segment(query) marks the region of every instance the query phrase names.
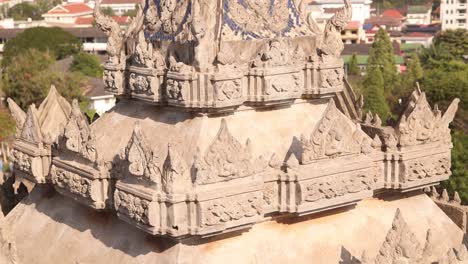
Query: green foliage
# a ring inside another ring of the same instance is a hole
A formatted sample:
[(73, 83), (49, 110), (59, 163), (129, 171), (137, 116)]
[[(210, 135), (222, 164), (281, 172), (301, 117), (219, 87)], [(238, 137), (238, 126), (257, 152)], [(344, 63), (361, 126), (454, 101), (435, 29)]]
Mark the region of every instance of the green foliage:
[(52, 0), (54, 1), (48, 0), (36, 0), (35, 3), (41, 14), (47, 13), (49, 10), (58, 5), (63, 1), (59, 0)]
[[(0, 109), (0, 142), (4, 141), (10, 138), (14, 135), (15, 131), (15, 125), (14, 121), (9, 113), (7, 109), (1, 108)], [(2, 159), (1, 155), (0, 159)]]
[(354, 52), (350, 60), (348, 68), (348, 74), (351, 75), (360, 75), (360, 69), (358, 63), (357, 54), (355, 53)]
[(461, 132), (455, 132), (452, 136), (453, 145), (452, 154), (452, 175), (448, 181), (442, 182), (442, 186), (447, 189), (452, 194), (455, 190), (459, 193), (462, 200), (464, 204), (468, 204), (468, 134)]
[(399, 77), (396, 65), (393, 47), (390, 39), (386, 31), (381, 28), (375, 36), (375, 40), (369, 52), (369, 56), (368, 67), (374, 68), (377, 67), (381, 69), (381, 72), (384, 79), (384, 85), (386, 94), (390, 94), (393, 88), (399, 84)]
[(74, 56), (74, 59), (72, 64), (70, 70), (74, 72), (79, 72), (87, 76), (92, 77), (102, 77), (103, 71), (103, 69), (100, 62), (98, 57), (94, 55), (82, 52)]
[(101, 11), (104, 15), (109, 16), (116, 16), (115, 12), (114, 11), (111, 7), (105, 7), (107, 8), (102, 8)]
[(47, 52), (55, 59), (61, 59), (74, 54), (78, 53), (81, 49), (82, 44), (79, 39), (76, 38), (69, 33), (58, 27), (51, 28), (39, 27), (27, 29), (19, 34), (13, 39), (9, 40), (4, 47), (3, 61), (2, 62), (3, 66), (8, 66), (14, 56), (24, 53), (29, 49), (36, 49), (40, 51)]
[(457, 29), (455, 30), (449, 30), (443, 31), (437, 34), (433, 41), (435, 46), (441, 46), (456, 59), (463, 59), (463, 55), (468, 54), (468, 31), (464, 29)]
[(41, 15), (41, 11), (38, 6), (25, 2), (24, 2), (11, 7), (8, 11), (8, 16), (14, 19), (15, 20), (26, 20), (30, 18), (34, 20), (40, 20), (42, 19)]
[(390, 112), (389, 107), (385, 98), (384, 91), (384, 80), (381, 69), (378, 67), (370, 67), (364, 81), (364, 86), (365, 106), (364, 105), (365, 110), (370, 111), (375, 114), (376, 112), (382, 120), (386, 120), (390, 116)]
[(124, 16), (133, 17), (131, 18), (135, 17), (138, 11), (139, 7), (139, 5), (135, 5), (135, 9), (131, 10), (129, 10), (122, 15)]
[(50, 66), (55, 62), (54, 58), (45, 52), (40, 52), (36, 50), (26, 50), (25, 52), (14, 57), (9, 65), (5, 67), (2, 82), (2, 87), (6, 97), (11, 97), (21, 108), (25, 109), (32, 103), (39, 104), (46, 96), (51, 85), (55, 85), (58, 91), (67, 99), (77, 98), (82, 99), (82, 93), (81, 89), (84, 79), (83, 75), (76, 73), (60, 73), (51, 71)]

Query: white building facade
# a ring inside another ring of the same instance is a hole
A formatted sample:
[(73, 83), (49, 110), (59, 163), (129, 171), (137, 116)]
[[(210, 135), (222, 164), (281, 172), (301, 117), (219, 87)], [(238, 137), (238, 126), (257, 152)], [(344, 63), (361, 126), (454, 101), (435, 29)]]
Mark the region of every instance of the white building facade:
[[(310, 3), (310, 10), (314, 18), (318, 18), (325, 13), (324, 19), (328, 19), (333, 14), (327, 14), (326, 9), (333, 9), (342, 8), (344, 4), (342, 0), (316, 0)], [(365, 20), (370, 18), (372, 0), (352, 0), (352, 21), (358, 21), (362, 24), (364, 24)]]
[(453, 29), (468, 29), (468, 7), (467, 0), (441, 0), (441, 13), (440, 13), (442, 25), (442, 30)]

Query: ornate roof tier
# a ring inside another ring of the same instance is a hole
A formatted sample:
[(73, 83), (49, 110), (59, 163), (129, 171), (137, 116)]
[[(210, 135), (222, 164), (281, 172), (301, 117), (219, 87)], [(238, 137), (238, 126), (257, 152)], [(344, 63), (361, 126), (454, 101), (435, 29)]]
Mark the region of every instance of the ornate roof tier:
[(345, 0), (345, 7), (329, 20), (324, 33), (317, 32), (313, 19), (305, 14), (301, 1), (206, 0), (178, 1), (147, 1), (127, 30), (123, 30), (110, 19), (101, 13), (98, 0), (95, 11), (96, 23), (109, 35), (108, 56), (104, 80), (108, 88), (121, 96), (119, 104), (90, 125), (75, 101), (70, 105), (53, 90), (38, 110), (33, 106), (25, 113), (10, 100), (10, 106), (20, 129), (14, 147), (14, 166), (20, 181), (49, 185), (62, 195), (97, 210), (111, 211), (117, 217), (149, 234), (169, 237), (178, 240), (213, 236), (246, 228), (275, 216), (286, 215), (294, 217), (351, 205), (384, 192), (405, 192), (437, 184), (450, 177), (450, 135), (448, 127), (457, 109), (456, 99), (443, 116), (438, 109), (431, 110), (424, 94), (416, 89), (397, 126), (381, 126), (380, 117), (368, 114), (364, 121), (360, 120), (362, 101), (357, 102), (356, 97), (343, 78), (341, 30), (351, 18), (349, 0)]

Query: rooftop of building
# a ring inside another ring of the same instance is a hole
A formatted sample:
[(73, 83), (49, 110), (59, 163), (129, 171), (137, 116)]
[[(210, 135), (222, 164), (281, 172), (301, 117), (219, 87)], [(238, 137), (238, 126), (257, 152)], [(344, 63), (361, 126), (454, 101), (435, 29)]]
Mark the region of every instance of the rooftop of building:
[(400, 19), (400, 20), (404, 18), (404, 17), (399, 10), (395, 9), (386, 9), (381, 15), (381, 17), (387, 18)]
[(48, 11), (45, 15), (61, 15), (59, 14), (66, 15), (75, 14), (88, 13), (92, 13), (93, 9), (87, 5), (83, 3), (72, 3), (70, 4), (65, 4), (59, 5), (55, 7)]
[(141, 0), (102, 0), (101, 5), (105, 5), (120, 4), (140, 4), (142, 3)]
[(358, 21), (351, 21), (345, 26), (345, 30), (356, 30), (361, 28), (361, 23)]
[(425, 14), (431, 10), (431, 6), (423, 5), (410, 5), (407, 10), (407, 14)]
[(403, 38), (432, 38), (433, 36), (433, 35), (425, 33), (419, 32), (413, 32), (409, 33), (403, 34)]
[[(355, 53), (358, 55), (368, 55), (370, 50), (372, 46), (372, 44), (362, 43), (358, 43), (360, 44), (348, 44), (344, 45), (344, 49), (342, 53), (342, 55), (351, 55)], [(395, 42), (392, 43), (394, 52), (395, 55), (399, 55), (401, 54), (400, 45), (399, 43)]]
[[(78, 17), (77, 19), (76, 17), (75, 24), (78, 25), (92, 25), (94, 22), (94, 17)], [(125, 25), (129, 23), (130, 21), (130, 17), (128, 16), (112, 16), (112, 17), (117, 23), (121, 25)]]

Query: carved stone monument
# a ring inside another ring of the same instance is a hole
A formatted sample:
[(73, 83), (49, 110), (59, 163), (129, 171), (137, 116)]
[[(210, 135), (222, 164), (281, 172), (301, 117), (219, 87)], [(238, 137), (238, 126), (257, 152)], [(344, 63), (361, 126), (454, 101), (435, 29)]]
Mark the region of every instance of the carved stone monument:
[[(57, 239), (56, 234), (76, 235), (88, 241), (88, 245), (70, 242), (75, 250), (65, 260), (80, 263), (101, 263), (121, 259), (122, 263), (220, 263), (236, 255), (227, 237), (237, 237), (242, 232), (260, 235), (267, 221), (296, 221), (298, 225), (284, 228), (288, 233), (303, 222), (313, 226), (318, 222), (306, 220), (355, 208), (365, 216), (364, 225), (371, 224), (372, 201), (383, 204), (382, 219), (371, 231), (386, 234), (397, 208), (406, 208), (405, 215), (414, 206), (431, 208), (434, 220), (421, 226), (424, 231), (434, 226), (446, 226), (451, 236), (429, 255), (412, 235), (398, 210), (392, 229), (386, 240), (363, 242), (364, 248), (352, 244), (352, 252), (372, 257), (354, 258), (359, 263), (415, 263), (427, 257), (435, 260), (448, 250), (459, 246), (462, 233), (417, 191), (449, 178), (451, 141), (448, 127), (457, 109), (457, 98), (443, 115), (437, 108), (431, 109), (423, 92), (416, 89), (396, 127), (383, 127), (377, 115), (368, 114), (363, 121), (356, 117), (362, 110), (345, 80), (343, 71), (341, 31), (351, 17), (350, 1), (329, 20), (324, 32), (320, 32), (312, 17), (306, 13), (304, 1), (295, 0), (201, 0), (181, 1), (162, 0), (145, 2), (128, 28), (124, 30), (100, 12), (100, 1), (96, 1), (95, 14), (97, 25), (109, 36), (107, 61), (103, 80), (108, 90), (120, 97), (120, 103), (90, 126), (80, 111), (77, 100), (69, 104), (53, 89), (38, 110), (32, 105), (26, 114), (10, 100), (9, 104), (17, 122), (18, 132), (12, 157), (18, 185), (25, 184), (32, 191), (31, 196), (5, 219), (7, 228), (14, 222), (22, 223), (27, 215), (39, 222), (51, 222), (49, 226), (29, 228), (28, 234), (38, 235), (44, 232)], [(238, 263), (273, 263), (281, 260), (263, 258), (276, 246), (267, 241), (256, 244), (246, 236), (243, 243), (254, 252), (239, 255)], [(4, 231), (3, 240), (16, 246), (3, 249), (5, 257), (22, 263), (33, 258), (35, 250), (23, 253), (28, 247)], [(109, 258), (79, 256), (84, 248), (98, 246), (96, 240), (102, 240)], [(297, 244), (292, 244), (290, 260), (307, 263), (301, 256), (315, 256)], [(337, 263), (331, 243), (318, 263)], [(210, 254), (209, 246), (224, 242), (229, 251)], [(341, 246), (366, 232), (351, 231)], [(43, 263), (61, 261), (56, 253), (51, 252)], [(159, 248), (150, 251), (143, 234)], [(466, 259), (460, 249), (452, 250), (457, 259)], [(385, 198), (390, 192), (396, 201), (388, 206)], [(314, 248), (318, 238), (311, 234), (307, 239)], [(113, 239), (122, 239), (130, 243), (124, 247)], [(84, 237), (87, 228), (91, 229), (93, 237)], [(51, 217), (46, 221), (35, 210)], [(343, 228), (347, 220), (342, 219), (337, 222)], [(421, 220), (431, 218), (429, 214), (420, 216)], [(27, 206), (37, 202), (36, 210)], [(285, 238), (275, 233), (277, 241)], [(286, 244), (283, 252), (291, 251)], [(323, 233), (323, 240), (330, 239)]]

